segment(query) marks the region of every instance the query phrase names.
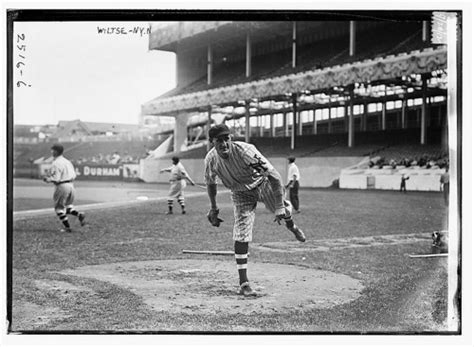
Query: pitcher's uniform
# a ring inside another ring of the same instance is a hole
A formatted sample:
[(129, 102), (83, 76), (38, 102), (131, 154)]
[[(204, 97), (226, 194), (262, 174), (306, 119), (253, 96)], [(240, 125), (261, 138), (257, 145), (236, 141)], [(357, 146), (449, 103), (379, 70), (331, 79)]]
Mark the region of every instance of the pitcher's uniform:
[(231, 190), (231, 196), (234, 206), (234, 214), (235, 220), (233, 232), (233, 240), (241, 242), (250, 242), (252, 239), (252, 232), (255, 216), (255, 210), (258, 202), (263, 202), (266, 208), (274, 214), (277, 209), (285, 207), (286, 215), (291, 215), (291, 206), (287, 201), (283, 202), (285, 206), (280, 206), (283, 200), (276, 197), (267, 176), (271, 171), (273, 175), (279, 175), (270, 162), (256, 149), (254, 145), (243, 142), (236, 141), (231, 143), (231, 148), (228, 159), (224, 159), (219, 156), (214, 148), (209, 151), (205, 158), (205, 181), (207, 185), (217, 184), (217, 177), (219, 177), (225, 187)]

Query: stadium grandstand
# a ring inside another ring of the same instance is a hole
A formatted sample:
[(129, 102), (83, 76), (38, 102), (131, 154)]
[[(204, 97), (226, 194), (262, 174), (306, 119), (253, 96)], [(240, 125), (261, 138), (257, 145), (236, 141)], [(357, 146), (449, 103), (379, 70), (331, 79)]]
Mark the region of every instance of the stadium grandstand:
[[(437, 159), (444, 156), (447, 139), (447, 75), (446, 71), (447, 55), (445, 46), (432, 44), (430, 38), (431, 32), (430, 13), (420, 20), (303, 21), (269, 21), (255, 22), (233, 21), (211, 22), (176, 22), (167, 26), (152, 26), (149, 42), (149, 49), (175, 52), (177, 65), (177, 86), (168, 92), (142, 105), (142, 117), (175, 117), (173, 153), (164, 154), (162, 160), (176, 154), (189, 160), (202, 160), (209, 146), (207, 139), (207, 130), (212, 124), (224, 122), (231, 128), (236, 139), (253, 143), (285, 172), (284, 158), (289, 155), (303, 158), (308, 167), (302, 175), (302, 186), (327, 186), (334, 178), (334, 174), (368, 158), (395, 160), (426, 157), (427, 146)], [(146, 171), (155, 170), (160, 160), (145, 162)], [(147, 180), (160, 180), (158, 176), (150, 175)], [(322, 178), (314, 181), (315, 172)]]

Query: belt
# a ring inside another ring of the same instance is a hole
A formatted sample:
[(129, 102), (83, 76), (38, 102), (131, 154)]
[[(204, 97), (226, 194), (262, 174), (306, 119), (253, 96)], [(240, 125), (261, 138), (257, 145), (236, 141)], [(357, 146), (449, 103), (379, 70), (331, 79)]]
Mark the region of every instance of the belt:
[(66, 183), (70, 183), (73, 181), (71, 180), (65, 180), (67, 181), (56, 182), (55, 185), (58, 185)]

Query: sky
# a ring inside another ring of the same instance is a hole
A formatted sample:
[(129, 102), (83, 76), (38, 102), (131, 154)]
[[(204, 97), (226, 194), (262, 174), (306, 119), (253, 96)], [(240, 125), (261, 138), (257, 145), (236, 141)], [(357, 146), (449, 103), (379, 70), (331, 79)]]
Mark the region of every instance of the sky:
[[(148, 37), (146, 31), (150, 25), (146, 22), (16, 22), (14, 29), (14, 45), (20, 45), (14, 48), (14, 124), (56, 124), (61, 120), (71, 120), (78, 119), (91, 122), (108, 122), (137, 124), (142, 104), (175, 87), (175, 53), (160, 51), (148, 51)], [(127, 34), (108, 34), (99, 33), (97, 28), (124, 28)], [(130, 32), (133, 28), (143, 29), (143, 34)]]

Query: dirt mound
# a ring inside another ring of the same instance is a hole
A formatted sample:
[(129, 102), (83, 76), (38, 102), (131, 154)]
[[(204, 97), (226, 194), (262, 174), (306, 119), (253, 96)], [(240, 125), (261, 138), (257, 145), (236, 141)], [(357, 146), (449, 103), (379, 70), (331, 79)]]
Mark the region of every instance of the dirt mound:
[(250, 263), (249, 274), (253, 287), (260, 295), (250, 299), (237, 295), (238, 279), (235, 263), (231, 260), (221, 260), (177, 259), (107, 264), (84, 267), (62, 271), (62, 274), (91, 278), (111, 283), (131, 291), (143, 298), (144, 302), (155, 310), (176, 313), (198, 314), (209, 313), (245, 314), (281, 312), (317, 308), (327, 308), (348, 302), (358, 298), (363, 287), (359, 281), (348, 276), (330, 272), (296, 266), (270, 263)]

